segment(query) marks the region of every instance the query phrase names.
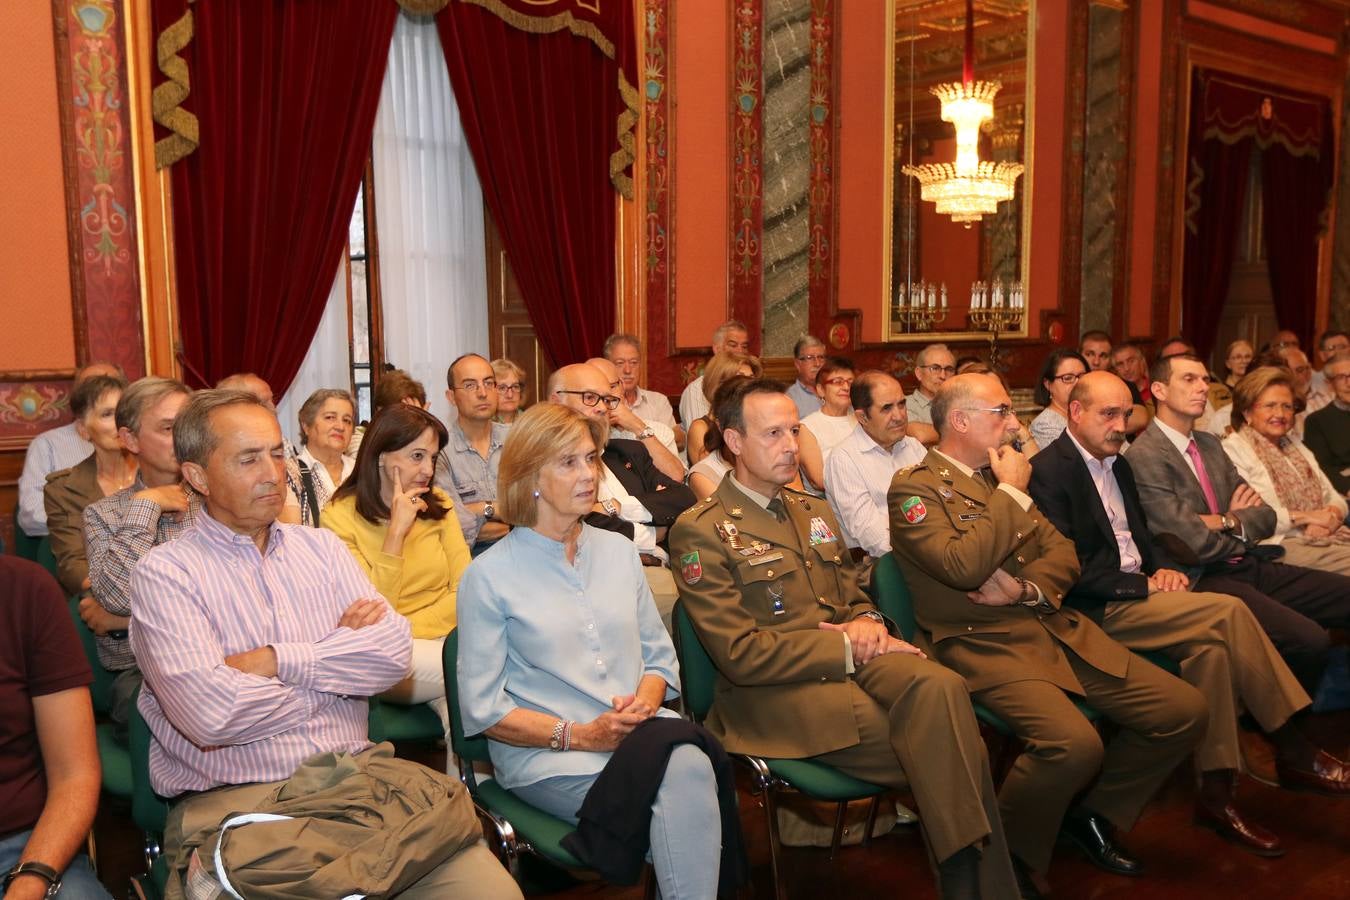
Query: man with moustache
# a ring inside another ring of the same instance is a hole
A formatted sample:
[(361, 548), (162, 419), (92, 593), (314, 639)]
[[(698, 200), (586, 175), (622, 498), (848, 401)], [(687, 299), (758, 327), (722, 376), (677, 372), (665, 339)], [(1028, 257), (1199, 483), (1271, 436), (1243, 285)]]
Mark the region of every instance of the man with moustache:
[(1029, 493), (1058, 530), (1073, 541), (1083, 572), (1064, 602), (1092, 617), (1110, 636), (1135, 651), (1157, 651), (1177, 661), (1182, 677), (1210, 699), (1210, 726), (1194, 757), (1201, 781), (1194, 819), (1242, 848), (1259, 856), (1280, 856), (1284, 851), (1277, 836), (1246, 819), (1237, 806), (1237, 787), (1242, 761), (1237, 718), (1246, 708), (1293, 766), (1306, 769), (1318, 751), (1301, 732), (1298, 721), (1312, 702), (1244, 604), (1233, 595), (1190, 592), (1188, 578), (1152, 540), (1129, 464), (1120, 454), (1131, 400), (1125, 382), (1109, 372), (1092, 372), (1080, 379), (1069, 398), (1069, 420), (1065, 433), (1033, 458)]
[[(973, 698), (999, 716), (1025, 745), (999, 791), (1000, 806), (1014, 861), (1028, 881), (1045, 875), (1057, 833), (1074, 843), (1096, 866), (1119, 875), (1140, 875), (1143, 866), (1116, 843), (1116, 831), (1130, 829), (1159, 785), (1202, 738), (1207, 721), (1206, 702), (1199, 692), (1113, 641), (1090, 618), (1063, 603), (1079, 573), (1074, 546), (1055, 529), (1025, 492), (1032, 471), (1026, 457), (1010, 445), (1020, 428), (1006, 390), (996, 376), (971, 373), (946, 381), (932, 405), (940, 440), (919, 466), (896, 473), (888, 495), (893, 550), (913, 595), (917, 623), (937, 659), (965, 677)], [(1108, 746), (1074, 702), (1078, 696), (1120, 727)], [(1086, 788), (1086, 793), (1071, 810), (1076, 795)]]
[(736, 465), (713, 494), (680, 517), (670, 535), (681, 599), (718, 671), (715, 700), (707, 725), (730, 752), (785, 758), (815, 758), (869, 782), (912, 790), (937, 869), (943, 898), (1017, 897), (983, 745), (964, 684), (955, 673), (926, 659), (918, 649), (888, 632), (883, 618), (857, 584), (852, 562), (839, 541), (839, 526), (825, 501), (784, 488), (798, 475), (797, 409), (778, 381), (745, 378), (720, 394), (715, 416)]
[(377, 895), (422, 898), (459, 896), (519, 898), (519, 890), (484, 845), (472, 802), (460, 781), (393, 758), (389, 746), (373, 747), (367, 737), (367, 700), (405, 677), (411, 654), (410, 625), (376, 591), (339, 539), (331, 531), (276, 523), (285, 495), (284, 454), (277, 417), (252, 394), (211, 389), (195, 394), (174, 423), (173, 442), (185, 479), (204, 503), (199, 522), (190, 532), (149, 552), (132, 577), (132, 644), (146, 675), (138, 706), (151, 733), (149, 766), (152, 788), (163, 797), (181, 797), (170, 810), (164, 835), (170, 898), (184, 896), (184, 874), (192, 870), (193, 895), (226, 867), (203, 863), (226, 818), (244, 812), (293, 811), (300, 822), (330, 817), (369, 834), (356, 837), (278, 822), (254, 822), (232, 831), (231, 845), (220, 844), (217, 858), (244, 843), (239, 858), (283, 884), (304, 884), (313, 896)]

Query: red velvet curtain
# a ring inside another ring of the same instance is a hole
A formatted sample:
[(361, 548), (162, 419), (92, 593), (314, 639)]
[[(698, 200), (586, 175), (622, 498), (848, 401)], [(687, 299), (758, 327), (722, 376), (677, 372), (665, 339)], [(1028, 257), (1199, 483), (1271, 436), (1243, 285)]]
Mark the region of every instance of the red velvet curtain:
[[(191, 5), (194, 34), (182, 53), (190, 72), (190, 92), (184, 105), (200, 122), (200, 146), (172, 167), (175, 251), (183, 367), (188, 381), (201, 387), (236, 371), (257, 371), (280, 397), (294, 379), (316, 331), (339, 262), (367, 154), (398, 6), (393, 0), (202, 0)], [(185, 0), (155, 0), (156, 32), (182, 16)]]
[(1204, 359), (1211, 353), (1225, 305), (1253, 148), (1262, 150), (1263, 226), (1278, 326), (1296, 331), (1306, 346), (1312, 342), (1315, 319), (1318, 242), (1330, 196), (1334, 150), (1329, 101), (1212, 70), (1197, 69), (1193, 75), (1190, 131), (1187, 152), (1183, 281), (1183, 329)]
[(540, 344), (555, 367), (583, 360), (596, 354), (615, 324), (615, 194), (608, 163), (617, 146), (617, 119), (623, 106), (618, 89), (619, 72), (633, 38), (627, 3), (615, 3), (627, 25), (619, 27), (616, 59), (607, 58), (592, 40), (564, 31), (541, 34), (517, 28), (490, 11), (469, 3), (453, 2), (436, 18), (462, 122), (488, 206), (499, 230)]

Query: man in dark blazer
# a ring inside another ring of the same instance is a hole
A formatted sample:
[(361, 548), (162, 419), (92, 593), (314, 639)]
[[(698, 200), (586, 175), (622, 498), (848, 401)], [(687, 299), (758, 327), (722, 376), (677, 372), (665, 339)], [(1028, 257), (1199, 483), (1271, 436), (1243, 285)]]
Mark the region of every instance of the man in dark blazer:
[(1156, 537), (1177, 561), (1200, 573), (1192, 588), (1235, 595), (1246, 603), (1305, 688), (1315, 693), (1327, 661), (1330, 639), (1326, 628), (1350, 626), (1350, 577), (1279, 563), (1274, 556), (1280, 550), (1257, 545), (1275, 529), (1276, 514), (1240, 476), (1215, 436), (1194, 429), (1194, 422), (1204, 412), (1208, 379), (1205, 365), (1195, 356), (1183, 355), (1157, 360), (1152, 371), (1156, 418), (1126, 452), (1144, 509)]
[[(1236, 807), (1236, 787), (1242, 760), (1237, 717), (1245, 707), (1280, 748), (1280, 765), (1320, 782), (1312, 762), (1319, 750), (1304, 737), (1294, 718), (1312, 702), (1244, 604), (1232, 595), (1190, 592), (1188, 579), (1152, 540), (1129, 463), (1119, 455), (1132, 402), (1126, 383), (1113, 374), (1102, 371), (1082, 376), (1070, 396), (1066, 432), (1033, 458), (1029, 494), (1058, 530), (1074, 542), (1082, 575), (1064, 601), (1092, 616), (1110, 636), (1136, 651), (1158, 651), (1179, 663), (1181, 676), (1210, 699), (1210, 725), (1194, 756), (1201, 779), (1195, 820), (1249, 851), (1266, 857), (1283, 854), (1277, 836), (1245, 820)], [(1340, 782), (1327, 789), (1336, 792)]]
[[(640, 440), (609, 439), (602, 455), (603, 466), (596, 507), (587, 523), (626, 533), (636, 545), (663, 621), (670, 629), (673, 606), (678, 596), (672, 574), (667, 565), (666, 532), (680, 514), (696, 503), (696, 497), (688, 486), (668, 476), (656, 467), (649, 452)], [(610, 411), (622, 401), (611, 389), (606, 375), (591, 365), (575, 364), (562, 367), (549, 378), (548, 399), (570, 407), (585, 415), (608, 420)]]

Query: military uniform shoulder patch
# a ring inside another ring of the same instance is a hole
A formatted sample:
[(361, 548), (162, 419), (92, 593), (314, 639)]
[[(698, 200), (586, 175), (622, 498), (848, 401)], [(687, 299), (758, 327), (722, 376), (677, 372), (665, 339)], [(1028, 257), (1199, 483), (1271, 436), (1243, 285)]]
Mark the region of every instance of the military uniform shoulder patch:
[(701, 580), (702, 572), (700, 557), (698, 551), (692, 551), (679, 557), (679, 568), (682, 580), (688, 585), (695, 585)]
[(917, 496), (912, 496), (901, 503), (901, 510), (907, 522), (911, 524), (917, 524), (923, 521), (927, 515), (927, 510), (921, 498)]

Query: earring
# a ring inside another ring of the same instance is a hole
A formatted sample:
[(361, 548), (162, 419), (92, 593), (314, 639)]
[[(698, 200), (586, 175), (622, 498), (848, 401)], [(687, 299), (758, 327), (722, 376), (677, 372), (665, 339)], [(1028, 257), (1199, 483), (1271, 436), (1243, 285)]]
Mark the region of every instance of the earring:
[(533, 491), (533, 498), (538, 499), (540, 495), (540, 493), (537, 489)]

